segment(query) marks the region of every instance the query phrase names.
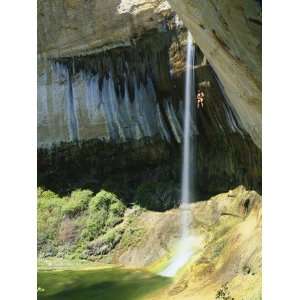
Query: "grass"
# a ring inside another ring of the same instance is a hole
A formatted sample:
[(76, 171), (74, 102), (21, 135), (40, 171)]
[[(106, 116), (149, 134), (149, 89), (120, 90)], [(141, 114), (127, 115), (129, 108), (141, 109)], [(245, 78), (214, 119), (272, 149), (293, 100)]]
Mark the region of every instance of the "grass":
[(38, 272), (38, 299), (59, 300), (113, 300), (135, 300), (142, 299), (147, 295), (151, 294), (168, 285), (172, 280), (151, 273), (138, 270), (133, 270), (116, 267), (108, 267), (96, 269), (84, 270), (76, 269), (78, 270), (50, 271), (42, 271)]

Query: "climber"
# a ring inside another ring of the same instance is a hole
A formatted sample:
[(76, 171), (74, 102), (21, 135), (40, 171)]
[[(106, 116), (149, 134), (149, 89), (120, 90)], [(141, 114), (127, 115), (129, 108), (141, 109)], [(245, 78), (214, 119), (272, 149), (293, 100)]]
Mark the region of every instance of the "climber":
[(198, 90), (196, 98), (197, 102), (197, 108), (201, 107), (200, 106), (200, 104), (203, 109), (204, 104), (204, 99), (205, 95), (203, 91)]

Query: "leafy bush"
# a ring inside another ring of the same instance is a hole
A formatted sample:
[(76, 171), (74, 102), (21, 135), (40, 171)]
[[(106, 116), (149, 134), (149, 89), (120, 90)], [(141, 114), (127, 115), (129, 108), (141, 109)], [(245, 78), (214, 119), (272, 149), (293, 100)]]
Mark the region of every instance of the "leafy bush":
[(110, 207), (114, 204), (119, 204), (122, 210), (124, 211), (125, 209), (124, 205), (120, 201), (115, 194), (108, 192), (104, 190), (102, 190), (94, 196), (91, 201), (89, 207), (91, 210), (95, 211), (99, 210), (104, 209), (108, 211)]
[(42, 194), (44, 191), (45, 190), (41, 187), (38, 187), (37, 190), (37, 198), (39, 199), (42, 195)]
[(72, 254), (73, 250), (74, 252), (75, 247), (69, 244), (63, 244), (65, 245), (61, 245), (57, 247), (57, 252), (56, 257), (63, 258), (67, 257), (68, 255)]
[[(55, 240), (57, 235), (62, 218), (62, 208), (64, 201), (62, 198), (60, 198), (54, 193), (50, 191), (44, 191), (40, 189), (38, 192), (38, 203), (37, 207), (38, 211), (37, 216), (38, 241), (38, 250), (44, 248), (46, 253), (54, 253), (54, 251), (48, 251), (54, 245), (49, 246), (47, 250), (45, 246), (51, 242), (51, 241)], [(47, 256), (51, 256), (50, 254)]]
[(72, 192), (70, 198), (68, 198), (63, 208), (63, 214), (68, 216), (72, 218), (73, 217), (74, 217), (88, 208), (88, 206), (89, 202), (92, 197), (93, 193), (89, 190), (77, 190)]
[(118, 216), (112, 215), (114, 214), (109, 213), (108, 217), (106, 221), (106, 227), (110, 228), (113, 227), (122, 222), (123, 218)]
[(126, 208), (124, 204), (113, 194), (106, 191), (102, 190), (93, 197), (89, 203), (88, 216), (87, 222), (85, 228), (82, 233), (83, 238), (91, 241), (101, 234), (106, 233), (107, 229), (113, 227), (120, 222), (121, 222)]
[(116, 201), (111, 204), (109, 208), (108, 215), (106, 222), (106, 226), (109, 227), (113, 227), (122, 222), (124, 213), (126, 208), (122, 202), (120, 201)]
[[(121, 238), (120, 229), (113, 228), (123, 220), (124, 213), (126, 208), (124, 204), (113, 194), (103, 190), (98, 193), (93, 197), (92, 191), (86, 190), (77, 190), (71, 193), (69, 197), (60, 197), (51, 191), (45, 191), (39, 187), (38, 192), (38, 252), (41, 257), (55, 256), (72, 258), (73, 257), (87, 258), (87, 254), (92, 253), (106, 253), (112, 249)], [(96, 239), (96, 249), (92, 251), (87, 251), (87, 245)]]
[(122, 242), (122, 247), (126, 247), (127, 248), (133, 245), (137, 245), (142, 239), (142, 238), (145, 234), (145, 232), (144, 228), (140, 227), (130, 227), (126, 229), (123, 235)]
[(110, 206), (110, 210), (109, 210), (111, 214), (116, 216), (121, 217), (123, 216), (125, 211), (125, 207), (123, 203), (117, 199), (117, 201), (112, 202), (112, 204)]
[(48, 242), (41, 246), (43, 247), (40, 248), (39, 255), (40, 257), (44, 257), (44, 258), (48, 257), (52, 257), (57, 255), (58, 250), (56, 245), (50, 240), (48, 240)]
[(86, 240), (90, 241), (94, 239), (99, 235), (104, 233), (105, 221), (107, 217), (107, 212), (104, 210), (100, 210), (102, 211), (94, 212), (90, 211), (86, 222), (85, 228), (83, 229), (81, 237)]
[(61, 198), (59, 198), (59, 196), (53, 192), (48, 190), (44, 191), (43, 189), (39, 188), (38, 191), (38, 203), (37, 208), (43, 210), (50, 210), (54, 209), (61, 208), (63, 203)]
[(124, 229), (116, 228), (114, 228), (110, 230), (102, 237), (103, 243), (107, 244), (112, 248), (114, 248), (119, 241), (121, 240)]
[(87, 254), (95, 256), (100, 255), (104, 255), (111, 251), (114, 247), (118, 244), (122, 237), (122, 231), (116, 229), (112, 229), (102, 236), (89, 244), (87, 248), (88, 250)]
[(41, 198), (46, 199), (53, 198), (58, 197), (56, 196), (58, 195), (53, 192), (49, 190), (44, 190), (43, 188), (39, 187), (38, 186), (37, 192), (37, 196), (39, 200)]

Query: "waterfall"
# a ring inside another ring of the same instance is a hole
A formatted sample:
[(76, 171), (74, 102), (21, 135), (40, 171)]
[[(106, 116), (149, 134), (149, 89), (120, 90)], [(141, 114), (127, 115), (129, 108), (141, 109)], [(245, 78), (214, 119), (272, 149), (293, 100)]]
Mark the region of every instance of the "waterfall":
[(192, 170), (193, 165), (192, 132), (191, 128), (192, 126), (192, 100), (194, 97), (194, 63), (195, 51), (192, 36), (188, 31), (186, 64), (185, 83), (184, 108), (183, 140), (183, 152), (182, 173), (181, 196), (180, 214), (181, 220), (181, 236), (176, 253), (168, 266), (159, 275), (171, 277), (175, 275), (189, 260), (194, 252), (193, 247), (194, 239), (189, 232), (189, 223), (191, 219), (191, 212), (189, 208), (189, 204), (191, 200), (192, 178), (193, 173)]
[(187, 207), (190, 202), (191, 188), (191, 170), (192, 166), (191, 143), (191, 136), (192, 104), (191, 106), (192, 99), (192, 95), (194, 92), (194, 49), (192, 37), (190, 32), (188, 32), (187, 51), (186, 65), (185, 82), (185, 91), (184, 122), (183, 145), (183, 152), (182, 175), (181, 198), (181, 206), (182, 210), (181, 214), (182, 218), (182, 236), (185, 237), (188, 235), (188, 227), (189, 211)]

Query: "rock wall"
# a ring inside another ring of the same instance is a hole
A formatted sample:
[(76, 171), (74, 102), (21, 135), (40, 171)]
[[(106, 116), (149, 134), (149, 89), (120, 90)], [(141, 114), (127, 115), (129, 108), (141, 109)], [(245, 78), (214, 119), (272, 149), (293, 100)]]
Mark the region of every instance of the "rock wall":
[[(179, 275), (171, 286), (146, 299), (151, 300), (178, 300), (185, 299), (189, 300), (200, 299), (262, 299), (262, 265), (261, 240), (262, 212), (261, 197), (253, 191), (246, 191), (243, 187), (239, 187), (226, 193), (220, 194), (208, 200), (192, 205), (193, 219), (191, 226), (199, 237), (201, 242), (199, 251), (186, 268)], [(132, 255), (130, 262), (128, 258), (128, 252), (117, 258), (125, 263), (137, 263), (140, 254), (146, 253), (143, 257), (149, 259), (156, 248), (156, 257), (167, 251), (171, 251), (171, 244), (176, 232), (176, 211), (169, 211), (163, 217), (166, 222), (159, 221), (159, 216), (147, 216), (149, 221), (143, 221), (151, 226), (155, 222), (155, 228), (151, 228), (151, 238), (144, 234), (147, 242), (140, 241), (142, 251), (140, 253), (138, 243), (130, 249)], [(157, 240), (163, 240), (159, 248)], [(150, 247), (148, 252), (145, 251), (146, 246)], [(156, 241), (152, 240), (154, 235), (156, 237)]]
[[(64, 194), (76, 188), (89, 188), (96, 191), (103, 187), (116, 193), (127, 201), (132, 202), (144, 182), (149, 182), (155, 190), (158, 182), (165, 183), (177, 191), (180, 185), (183, 97), (186, 41), (186, 29), (177, 17), (163, 1), (103, 1), (42, 1), (39, 5), (38, 106), (38, 184)], [(239, 184), (261, 191), (261, 152), (252, 141), (244, 126), (243, 119), (230, 99), (225, 96), (224, 87), (201, 50), (196, 48), (195, 85), (205, 92), (205, 108), (195, 109), (193, 129), (195, 145), (197, 171), (195, 175), (197, 197), (219, 193)], [(99, 3), (103, 4), (101, 15), (105, 21), (99, 28), (93, 22), (102, 18), (87, 13), (101, 13), (93, 10)], [(125, 42), (120, 43), (118, 29), (122, 24), (125, 29), (133, 19), (135, 30), (120, 35)], [(97, 35), (89, 35), (89, 26), (96, 26)], [(72, 34), (66, 23), (79, 27)], [(80, 32), (87, 35), (80, 39)], [(93, 47), (92, 39), (98, 45)], [(160, 191), (152, 191), (155, 196)]]
[[(114, 192), (127, 201), (132, 203), (145, 182), (149, 183), (154, 195), (160, 194), (158, 181), (167, 189), (172, 185), (172, 196), (178, 192), (180, 185), (183, 92), (184, 86), (184, 66), (186, 31), (182, 29), (174, 32), (154, 33), (138, 42), (136, 47), (114, 49), (101, 54), (81, 57), (57, 59), (53, 62), (49, 86), (44, 86), (43, 102), (47, 108), (40, 113), (39, 134), (40, 148), (38, 152), (38, 184), (62, 193), (85, 187), (97, 191), (101, 187)], [(205, 92), (206, 98), (204, 108), (195, 109), (193, 129), (197, 170), (195, 191), (197, 197), (211, 195), (222, 191), (241, 183), (250, 188), (261, 191), (261, 154), (241, 125), (238, 117), (224, 96), (214, 72), (200, 50), (196, 48), (195, 77), (196, 88), (200, 88)], [(161, 209), (163, 204), (157, 203), (152, 208)]]
[(230, 1), (222, 0), (168, 0), (172, 7), (176, 12), (190, 31), (219, 78), (226, 94), (240, 118), (241, 122), (256, 144), (261, 147), (261, 30), (262, 26), (261, 15), (261, 2), (252, 0), (234, 0)]
[[(261, 146), (261, 2), (249, 0), (218, 1), (214, 0), (170, 0), (169, 2), (192, 33), (196, 42), (204, 53), (219, 78), (224, 91), (238, 115), (244, 127), (257, 145)], [(160, 0), (113, 0), (109, 1), (99, 0), (84, 1), (80, 0), (38, 1), (38, 59), (68, 57), (98, 53), (104, 50), (122, 46), (129, 46), (147, 31), (154, 29), (164, 29), (165, 17), (172, 14), (168, 2)], [(39, 62), (39, 67), (45, 64)]]
[(167, 29), (163, 32), (152, 31), (136, 42), (134, 46), (118, 48), (95, 55), (47, 60), (44, 60), (44, 67), (41, 67), (38, 79), (38, 143), (40, 147), (50, 146), (54, 143), (99, 138), (116, 142), (124, 142), (130, 139), (159, 136), (169, 142), (173, 139), (180, 143), (181, 137), (182, 98), (178, 95), (172, 65), (173, 56), (168, 54), (173, 43), (178, 43), (176, 30), (171, 31)]
[(170, 13), (170, 7), (166, 1), (160, 0), (100, 0), (38, 0), (38, 53), (40, 56), (53, 57), (71, 56), (95, 53), (108, 49), (124, 45), (130, 45), (133, 39), (139, 36), (147, 31), (161, 26), (160, 22)]

